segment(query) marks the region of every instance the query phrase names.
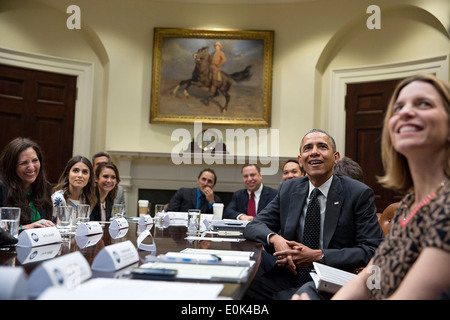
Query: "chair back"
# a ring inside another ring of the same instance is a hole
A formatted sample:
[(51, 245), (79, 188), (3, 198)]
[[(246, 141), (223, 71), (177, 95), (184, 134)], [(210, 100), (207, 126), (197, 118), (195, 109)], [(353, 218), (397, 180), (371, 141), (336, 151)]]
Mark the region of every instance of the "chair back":
[(400, 203), (401, 202), (395, 202), (386, 207), (382, 213), (379, 218), (379, 223), (384, 233), (386, 236), (388, 232), (393, 218), (396, 210)]

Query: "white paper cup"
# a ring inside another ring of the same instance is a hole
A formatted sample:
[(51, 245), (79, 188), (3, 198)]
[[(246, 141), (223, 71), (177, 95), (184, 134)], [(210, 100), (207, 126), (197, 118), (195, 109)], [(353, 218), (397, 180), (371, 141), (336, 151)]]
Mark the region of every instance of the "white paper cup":
[(213, 220), (222, 220), (223, 212), (224, 208), (224, 204), (222, 203), (214, 203), (213, 206)]
[(138, 200), (139, 210), (139, 216), (145, 215), (149, 214), (149, 201), (147, 200)]

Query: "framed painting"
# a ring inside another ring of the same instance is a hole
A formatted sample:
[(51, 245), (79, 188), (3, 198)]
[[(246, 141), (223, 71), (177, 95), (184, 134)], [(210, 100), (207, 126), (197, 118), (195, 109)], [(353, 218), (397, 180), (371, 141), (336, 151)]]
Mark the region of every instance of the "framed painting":
[(213, 124), (269, 127), (271, 119), (272, 75), (274, 31), (212, 30), (162, 28), (154, 28), (153, 64), (151, 92), (150, 123), (192, 123), (196, 121)]

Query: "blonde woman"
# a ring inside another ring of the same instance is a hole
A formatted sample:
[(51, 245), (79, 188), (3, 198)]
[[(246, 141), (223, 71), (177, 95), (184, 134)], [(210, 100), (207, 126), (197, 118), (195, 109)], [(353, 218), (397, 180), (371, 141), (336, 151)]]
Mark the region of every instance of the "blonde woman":
[(333, 299), (436, 299), (450, 291), (450, 187), (450, 85), (430, 75), (419, 75), (403, 80), (395, 90), (387, 110), (382, 137), (382, 157), (386, 174), (378, 180), (385, 186), (406, 193), (397, 210), (390, 230), (385, 240), (380, 244), (367, 268), (337, 292)]

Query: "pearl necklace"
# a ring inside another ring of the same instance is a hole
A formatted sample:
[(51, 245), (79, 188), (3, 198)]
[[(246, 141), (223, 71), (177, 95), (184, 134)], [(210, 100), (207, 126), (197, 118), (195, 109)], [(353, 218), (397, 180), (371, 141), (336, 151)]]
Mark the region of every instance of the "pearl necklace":
[(445, 178), (439, 185), (436, 191), (428, 195), (424, 200), (420, 202), (418, 206), (413, 209), (409, 214), (407, 217), (406, 214), (403, 214), (403, 218), (401, 221), (401, 226), (405, 228), (406, 225), (413, 217), (417, 212), (420, 209), (431, 201), (436, 195), (440, 190), (443, 186), (444, 187), (448, 180), (448, 178)]

